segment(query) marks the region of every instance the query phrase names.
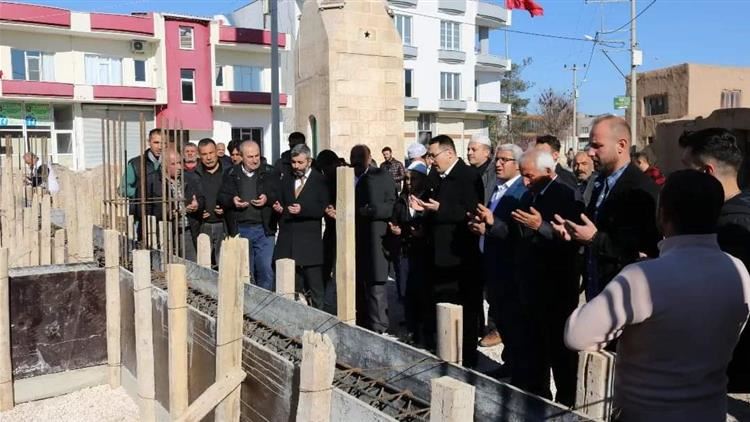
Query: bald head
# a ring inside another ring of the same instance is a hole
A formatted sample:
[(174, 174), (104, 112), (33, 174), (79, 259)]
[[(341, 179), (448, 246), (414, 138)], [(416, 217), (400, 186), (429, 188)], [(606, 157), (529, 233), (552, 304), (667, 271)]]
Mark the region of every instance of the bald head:
[(251, 140), (247, 140), (242, 142), (239, 149), (242, 157), (242, 164), (246, 171), (250, 172), (254, 172), (259, 168), (261, 164), (260, 145), (255, 141)]
[(629, 125), (622, 117), (611, 115), (603, 115), (594, 120), (590, 135), (590, 142), (588, 154), (593, 160), (595, 168), (606, 176), (629, 164), (630, 160), (631, 131)]

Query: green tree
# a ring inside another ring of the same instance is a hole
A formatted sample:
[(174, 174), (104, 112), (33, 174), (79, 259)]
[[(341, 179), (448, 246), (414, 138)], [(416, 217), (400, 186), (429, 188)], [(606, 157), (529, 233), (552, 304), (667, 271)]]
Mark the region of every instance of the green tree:
[(501, 115), (488, 116), (488, 121), (489, 135), (495, 144), (509, 142), (517, 142), (521, 140), (522, 127), (524, 119), (515, 118), (526, 116), (527, 112), (526, 110), (530, 100), (525, 94), (527, 90), (533, 87), (533, 83), (522, 78), (522, 74), (525, 68), (529, 66), (532, 62), (532, 57), (523, 58), (520, 63), (512, 65), (510, 70), (505, 75), (501, 82), (501, 102), (511, 104), (511, 116)]

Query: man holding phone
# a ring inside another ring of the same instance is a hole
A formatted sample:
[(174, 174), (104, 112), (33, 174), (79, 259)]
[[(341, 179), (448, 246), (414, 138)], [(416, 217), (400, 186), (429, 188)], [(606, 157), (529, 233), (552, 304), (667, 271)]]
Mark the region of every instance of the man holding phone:
[(229, 235), (238, 235), (249, 240), (250, 244), (249, 263), (255, 284), (268, 290), (275, 291), (275, 281), (272, 263), (274, 248), (274, 239), (278, 219), (272, 208), (277, 199), (279, 175), (271, 166), (262, 164), (259, 143), (247, 139), (239, 147), (242, 157), (242, 162), (228, 170), (224, 178), (218, 200), (219, 205), (229, 214), (228, 219), (231, 223), (228, 228)]

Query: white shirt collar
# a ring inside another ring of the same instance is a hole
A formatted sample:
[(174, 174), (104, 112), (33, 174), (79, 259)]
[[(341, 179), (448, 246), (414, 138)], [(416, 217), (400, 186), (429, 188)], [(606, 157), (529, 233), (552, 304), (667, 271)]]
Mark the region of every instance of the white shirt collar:
[(518, 174), (501, 185), (502, 186), (503, 186), (507, 189), (521, 177), (520, 174)]
[(460, 159), (458, 157), (454, 162), (445, 172), (441, 174), (442, 179), (443, 178), (450, 174), (450, 173)]
[(242, 171), (246, 176), (250, 178), (254, 176), (255, 172), (255, 171), (250, 172), (243, 166), (245, 165), (240, 164)]

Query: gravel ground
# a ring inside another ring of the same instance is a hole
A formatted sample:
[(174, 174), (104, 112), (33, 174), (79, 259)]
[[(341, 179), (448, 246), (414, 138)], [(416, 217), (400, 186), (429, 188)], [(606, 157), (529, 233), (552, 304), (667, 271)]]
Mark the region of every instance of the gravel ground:
[(138, 422), (138, 407), (122, 388), (112, 390), (108, 385), (104, 385), (81, 390), (65, 395), (38, 401), (19, 404), (11, 411), (0, 413), (0, 421), (5, 422), (74, 422)]

